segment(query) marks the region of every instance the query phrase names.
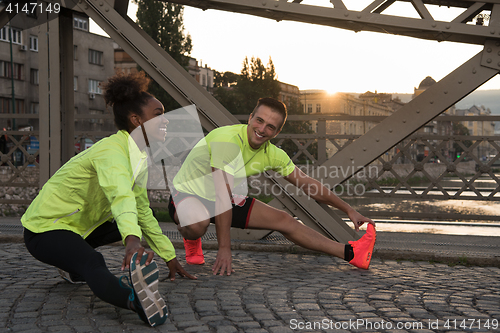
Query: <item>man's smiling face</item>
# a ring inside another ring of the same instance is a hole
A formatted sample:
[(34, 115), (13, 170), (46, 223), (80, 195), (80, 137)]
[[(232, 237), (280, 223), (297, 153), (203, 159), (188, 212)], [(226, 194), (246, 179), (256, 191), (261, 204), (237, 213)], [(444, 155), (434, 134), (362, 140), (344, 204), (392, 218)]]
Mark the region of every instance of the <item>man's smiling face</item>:
[(249, 118), (247, 132), (248, 139), (250, 146), (254, 149), (258, 149), (262, 144), (278, 135), (281, 129), (284, 120), (282, 115), (266, 105), (260, 105)]

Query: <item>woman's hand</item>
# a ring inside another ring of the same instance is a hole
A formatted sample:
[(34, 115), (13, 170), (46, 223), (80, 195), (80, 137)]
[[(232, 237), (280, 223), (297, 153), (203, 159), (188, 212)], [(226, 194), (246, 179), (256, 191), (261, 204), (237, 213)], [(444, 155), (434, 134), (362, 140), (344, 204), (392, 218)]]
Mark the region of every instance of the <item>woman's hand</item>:
[(176, 258), (173, 259), (167, 262), (167, 265), (169, 269), (169, 279), (174, 282), (176, 273), (177, 273), (182, 277), (187, 277), (191, 279), (197, 279), (197, 277), (193, 276), (186, 272), (179, 262), (178, 262)]
[(123, 259), (121, 270), (128, 269), (130, 268), (130, 261), (133, 255), (137, 252), (136, 265), (140, 263), (143, 255), (147, 255), (146, 266), (150, 264), (154, 256), (154, 252), (150, 250), (147, 250), (141, 245), (140, 240), (137, 236), (130, 235), (125, 238), (126, 247), (124, 261)]

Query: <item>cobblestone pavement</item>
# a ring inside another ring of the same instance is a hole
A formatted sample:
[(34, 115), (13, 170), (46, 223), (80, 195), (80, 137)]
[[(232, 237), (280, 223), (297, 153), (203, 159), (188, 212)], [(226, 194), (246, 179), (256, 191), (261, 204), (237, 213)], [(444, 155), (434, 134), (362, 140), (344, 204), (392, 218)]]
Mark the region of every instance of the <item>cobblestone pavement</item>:
[[(160, 290), (167, 302), (170, 314), (166, 323), (158, 328), (147, 328), (132, 311), (116, 308), (96, 298), (85, 284), (73, 285), (61, 279), (54, 268), (39, 262), (29, 255), (23, 244), (5, 243), (0, 245), (1, 260), (0, 281), (1, 299), (0, 332), (176, 332), (312, 332), (323, 331), (384, 332), (499, 331), (500, 309), (500, 268), (453, 266), (426, 262), (394, 261), (374, 259), (369, 271), (359, 270), (340, 260), (326, 256), (263, 252), (233, 251), (236, 273), (228, 277), (212, 276), (210, 263), (215, 259), (216, 251), (206, 251), (207, 264), (202, 266), (187, 266), (188, 271), (199, 276), (197, 281), (180, 278), (168, 282), (166, 265), (160, 264), (161, 283)], [(108, 246), (101, 249), (109, 267), (118, 276), (123, 253), (123, 247)], [(177, 250), (179, 259), (183, 263), (183, 250)]]

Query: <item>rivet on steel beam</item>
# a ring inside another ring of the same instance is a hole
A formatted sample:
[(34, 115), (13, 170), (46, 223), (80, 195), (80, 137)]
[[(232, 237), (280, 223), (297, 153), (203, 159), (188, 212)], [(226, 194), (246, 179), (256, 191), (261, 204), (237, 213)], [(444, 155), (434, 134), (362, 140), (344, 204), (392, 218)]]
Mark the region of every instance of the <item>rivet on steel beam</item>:
[(296, 210), (297, 210), (297, 207), (295, 205), (293, 209)]
[(472, 71), (473, 74), (476, 74), (477, 72), (478, 71), (474, 68)]
[(448, 91), (444, 91), (444, 94), (448, 94)]
[(487, 63), (491, 63), (492, 61), (491, 57), (490, 59), (489, 57), (486, 61)]
[(434, 28), (438, 25), (436, 23), (432, 23), (432, 27)]
[(486, 52), (487, 51), (489, 53), (493, 52), (492, 51), (492, 49), (491, 48), (487, 48)]
[(266, 6), (267, 2), (265, 1), (263, 1), (262, 4), (264, 6)]
[(435, 101), (430, 101), (430, 104), (433, 104), (434, 102)]
[(406, 120), (404, 119), (401, 121), (404, 123), (406, 123)]
[(105, 4), (101, 1), (99, 4), (101, 7)]
[(84, 10), (85, 8), (86, 10), (90, 8), (89, 7), (86, 3), (84, 6)]
[(277, 7), (279, 6), (279, 3), (277, 2), (275, 2), (274, 6)]
[(362, 15), (360, 14), (358, 14), (357, 17), (359, 19), (361, 19)]
[(285, 209), (287, 207), (284, 205), (282, 205), (282, 208)]
[(394, 131), (391, 129), (389, 129), (389, 133), (392, 133)]
[(446, 29), (450, 29), (452, 27), (448, 24), (444, 27), (446, 27)]
[(418, 115), (420, 112), (420, 110), (417, 109), (416, 112)]
[(352, 156), (351, 155), (350, 160), (354, 160), (354, 157)]
[(379, 142), (381, 140), (378, 138), (376, 138), (376, 142)]
[(491, 34), (495, 34), (495, 30), (491, 30), (490, 33)]
[(366, 151), (368, 149), (365, 147), (363, 147), (363, 151)]
[(348, 17), (349, 15), (349, 13), (347, 12), (343, 14), (345, 15), (343, 16)]
[(459, 79), (458, 84), (462, 84), (462, 82), (464, 81), (460, 80)]

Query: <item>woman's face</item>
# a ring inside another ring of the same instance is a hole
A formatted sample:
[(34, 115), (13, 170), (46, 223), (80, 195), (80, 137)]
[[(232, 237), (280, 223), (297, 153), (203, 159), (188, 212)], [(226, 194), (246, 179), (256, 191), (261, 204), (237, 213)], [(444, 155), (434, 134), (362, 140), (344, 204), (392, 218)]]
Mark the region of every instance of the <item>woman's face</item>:
[(164, 108), (161, 102), (154, 98), (150, 98), (147, 104), (142, 107), (143, 114), (139, 116), (141, 125), (143, 126), (146, 132), (149, 141), (152, 142), (157, 141), (161, 142), (165, 141), (165, 139), (167, 132), (167, 128), (168, 120), (164, 116)]

